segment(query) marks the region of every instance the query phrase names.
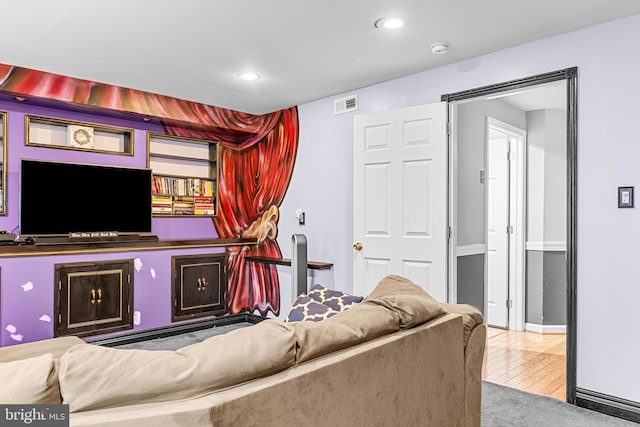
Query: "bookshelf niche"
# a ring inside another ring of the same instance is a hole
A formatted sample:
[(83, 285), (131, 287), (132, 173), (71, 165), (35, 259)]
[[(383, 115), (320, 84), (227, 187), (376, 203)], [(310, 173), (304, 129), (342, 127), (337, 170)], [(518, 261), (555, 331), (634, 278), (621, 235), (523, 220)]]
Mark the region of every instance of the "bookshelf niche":
[(217, 215), (218, 151), (218, 142), (149, 132), (147, 138), (148, 167), (152, 170), (152, 215), (158, 217), (212, 217)]
[(25, 115), (25, 144), (32, 146), (107, 153), (134, 156), (134, 144), (133, 129), (90, 123), (63, 120), (54, 118)]

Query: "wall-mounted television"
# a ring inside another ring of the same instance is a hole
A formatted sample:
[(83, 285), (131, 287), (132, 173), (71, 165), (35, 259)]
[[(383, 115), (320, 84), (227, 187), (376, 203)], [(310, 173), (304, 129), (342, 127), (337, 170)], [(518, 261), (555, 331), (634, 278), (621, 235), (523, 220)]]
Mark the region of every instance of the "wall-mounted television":
[(52, 236), (68, 236), (79, 233), (115, 233), (123, 235), (150, 233), (152, 220), (151, 203), (151, 170), (143, 168), (106, 166), (22, 159), (20, 173), (20, 235), (29, 237)]

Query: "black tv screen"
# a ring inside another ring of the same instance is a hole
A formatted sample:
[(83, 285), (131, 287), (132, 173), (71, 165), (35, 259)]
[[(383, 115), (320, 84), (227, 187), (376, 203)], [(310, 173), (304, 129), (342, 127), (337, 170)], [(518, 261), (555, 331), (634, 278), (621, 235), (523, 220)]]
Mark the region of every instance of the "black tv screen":
[(20, 178), (20, 234), (26, 236), (67, 236), (71, 233), (91, 233), (114, 232), (121, 234), (150, 233), (152, 216), (151, 207), (151, 169), (119, 167), (32, 160), (22, 159), (21, 163)]

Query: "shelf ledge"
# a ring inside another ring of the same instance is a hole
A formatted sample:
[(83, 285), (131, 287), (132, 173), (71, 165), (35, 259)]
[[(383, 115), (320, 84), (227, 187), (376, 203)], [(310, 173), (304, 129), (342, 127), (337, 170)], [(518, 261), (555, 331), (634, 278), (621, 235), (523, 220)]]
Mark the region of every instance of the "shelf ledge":
[[(291, 266), (291, 259), (279, 258), (264, 257), (258, 256), (247, 256), (244, 260), (266, 264), (273, 264), (278, 265)], [(310, 261), (309, 260), (307, 264), (309, 269), (322, 270), (328, 270), (334, 267), (332, 263)]]
[(40, 245), (30, 244), (21, 245), (17, 244), (5, 245), (0, 245), (0, 258), (12, 257), (61, 255), (83, 253), (107, 253), (178, 249), (207, 248), (237, 246), (252, 246), (258, 244), (257, 239), (253, 238), (216, 238), (211, 239), (169, 240), (159, 240), (151, 241), (147, 240), (116, 242), (84, 243)]

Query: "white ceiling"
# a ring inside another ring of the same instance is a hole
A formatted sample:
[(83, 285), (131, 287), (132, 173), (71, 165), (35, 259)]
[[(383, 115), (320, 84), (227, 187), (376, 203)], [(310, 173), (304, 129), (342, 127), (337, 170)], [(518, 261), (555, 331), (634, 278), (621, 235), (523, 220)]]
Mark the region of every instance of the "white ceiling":
[[(274, 111), (451, 63), (541, 38), (640, 13), (640, 1), (634, 0), (325, 0), (314, 3), (302, 0), (157, 0), (151, 1), (115, 0), (92, 2), (80, 0), (22, 0), (2, 3), (3, 22), (0, 26), (0, 62), (126, 87), (256, 114)], [(402, 29), (392, 32), (375, 29), (374, 21), (389, 14), (406, 17), (409, 21)], [(438, 41), (448, 42), (450, 49), (446, 55), (432, 55), (428, 45)], [(235, 75), (248, 70), (258, 72), (263, 78), (253, 82), (239, 81)]]

